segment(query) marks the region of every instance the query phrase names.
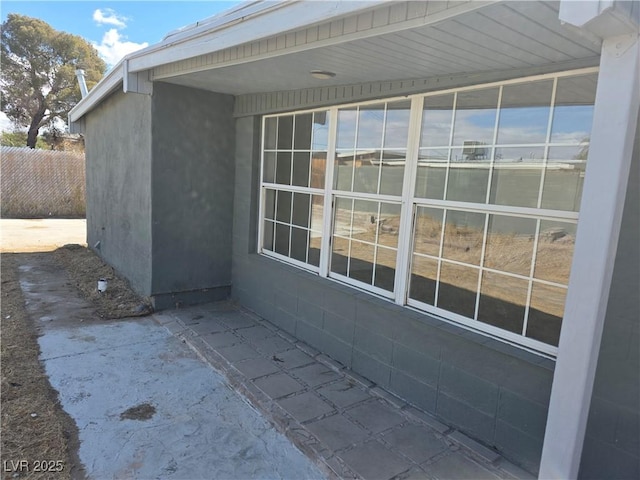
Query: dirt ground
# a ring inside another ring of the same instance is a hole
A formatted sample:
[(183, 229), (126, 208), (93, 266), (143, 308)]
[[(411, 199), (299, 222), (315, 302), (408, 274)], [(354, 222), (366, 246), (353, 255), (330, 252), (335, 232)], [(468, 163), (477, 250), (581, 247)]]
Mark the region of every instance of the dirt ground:
[[(151, 309), (147, 300), (136, 295), (130, 288), (126, 281), (118, 277), (114, 270), (86, 247), (70, 244), (53, 251), (44, 253), (4, 253), (0, 256), (1, 268), (1, 311), (0, 348), (1, 392), (0, 396), (1, 412), (1, 442), (2, 478), (67, 479), (84, 478), (84, 473), (77, 459), (78, 439), (77, 428), (71, 419), (62, 409), (39, 360), (38, 334), (26, 311), (18, 276), (18, 267), (25, 261), (26, 255), (50, 255), (67, 272), (68, 278), (95, 307), (97, 316), (107, 319), (115, 319), (149, 314)], [(101, 277), (108, 281), (107, 290), (103, 293), (97, 292), (97, 281)]]

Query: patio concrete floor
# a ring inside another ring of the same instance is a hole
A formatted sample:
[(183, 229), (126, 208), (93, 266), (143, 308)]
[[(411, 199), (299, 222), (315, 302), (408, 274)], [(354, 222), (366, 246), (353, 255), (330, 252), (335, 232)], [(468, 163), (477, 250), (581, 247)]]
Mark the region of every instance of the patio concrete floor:
[(228, 301), (158, 313), (143, 319), (102, 321), (67, 282), (63, 271), (45, 256), (32, 256), (19, 272), (28, 310), (40, 331), (41, 357), (53, 387), (58, 390), (62, 406), (78, 424), (80, 441), (79, 455), (90, 478), (207, 478), (226, 479), (265, 478), (466, 479), (533, 478), (530, 474), (426, 414), (410, 406), (255, 315)]

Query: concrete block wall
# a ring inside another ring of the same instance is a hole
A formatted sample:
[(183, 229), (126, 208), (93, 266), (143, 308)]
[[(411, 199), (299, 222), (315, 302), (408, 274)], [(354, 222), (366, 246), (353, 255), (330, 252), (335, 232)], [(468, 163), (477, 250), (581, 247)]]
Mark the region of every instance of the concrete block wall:
[(259, 118), (245, 117), (236, 120), (236, 172), (234, 206), (233, 297), (250, 309), (361, 375), (498, 451), (532, 472), (537, 472), (541, 452), (553, 371), (553, 362), (481, 335), (473, 333), (430, 316), (401, 307), (358, 290), (256, 254), (256, 224), (258, 216), (259, 134)]
[(597, 369), (580, 471), (580, 478), (589, 479), (613, 478), (620, 479), (640, 479), (640, 277), (640, 119), (639, 121), (622, 222), (622, 230), (620, 235)]
[(234, 100), (232, 96), (158, 82), (154, 86), (152, 109), (153, 160), (151, 167), (152, 207), (152, 296), (155, 308), (175, 308), (176, 304), (190, 304), (227, 298), (230, 292), (231, 266), (235, 130), (232, 116)]
[(109, 97), (87, 116), (85, 129), (86, 165), (87, 240), (89, 247), (94, 249), (107, 262), (128, 279), (132, 286), (138, 293), (147, 296), (151, 294), (151, 97), (147, 95), (117, 93)]

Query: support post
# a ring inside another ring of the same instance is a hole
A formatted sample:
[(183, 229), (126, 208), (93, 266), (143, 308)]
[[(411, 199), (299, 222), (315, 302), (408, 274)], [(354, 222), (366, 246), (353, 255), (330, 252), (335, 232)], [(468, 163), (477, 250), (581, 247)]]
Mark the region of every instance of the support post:
[(578, 475), (600, 346), (619, 235), (640, 104), (640, 36), (636, 33), (607, 38), (603, 42), (590, 145), (574, 254), (550, 402), (539, 476), (542, 479), (575, 479)]

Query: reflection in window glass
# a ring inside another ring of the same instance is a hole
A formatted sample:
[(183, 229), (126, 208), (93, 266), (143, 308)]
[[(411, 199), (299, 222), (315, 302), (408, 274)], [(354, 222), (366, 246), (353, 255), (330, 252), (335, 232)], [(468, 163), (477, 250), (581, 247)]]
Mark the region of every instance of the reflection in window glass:
[(416, 212), (415, 225), (414, 252), (427, 255), (438, 256), (440, 249), (440, 245), (442, 234), (442, 226), (443, 210), (424, 207), (418, 207)]
[(299, 228), (292, 227), (291, 231), (291, 250), (290, 254), (291, 258), (295, 259), (302, 262), (307, 262), (308, 230)]
[(597, 73), (587, 75), (559, 78), (558, 80), (551, 134), (551, 143), (579, 144), (588, 141), (590, 135), (597, 82)]
[(280, 255), (289, 256), (289, 245), (291, 226), (278, 223), (275, 226), (275, 246), (274, 251)]
[(387, 104), (384, 138), (384, 148), (388, 150), (398, 148), (404, 150), (407, 146), (407, 139), (409, 127), (409, 122), (411, 103), (410, 101), (404, 101), (400, 102), (395, 102)]
[(268, 189), (265, 193), (265, 205), (264, 214), (265, 218), (274, 220), (275, 216), (276, 192), (275, 190)]
[(400, 152), (386, 151), (383, 154), (382, 165), (380, 175), (380, 185), (379, 194), (401, 196), (402, 192), (406, 159), (405, 158), (405, 151)]
[(266, 250), (273, 251), (274, 241), (274, 223), (270, 221), (264, 221), (263, 244), (263, 248)]
[(474, 155), (473, 151), (481, 151), (483, 145), (491, 145), (493, 141), (499, 88), (458, 92), (454, 129), (453, 145), (464, 146), (469, 155)]
[(528, 281), (515, 278), (491, 272), (483, 272), (478, 313), (478, 320), (518, 334), (522, 332), (528, 289)]
[(475, 203), (486, 203), (489, 174), (489, 165), (483, 166), (466, 163), (455, 164), (451, 163), (449, 170), (446, 197), (447, 200)]
[(568, 284), (570, 269), (573, 255), (575, 240), (576, 224), (572, 223), (541, 220), (540, 225), (540, 231), (539, 231), (534, 274), (534, 278), (555, 282), (564, 285)]
[(276, 183), (286, 185), (290, 185), (291, 181), (292, 153), (288, 152), (277, 152), (276, 175)]
[(357, 150), (378, 149), (382, 147), (383, 130), (385, 113), (385, 104), (376, 104), (374, 105), (367, 105), (360, 107), (359, 112), (358, 121), (357, 142), (356, 140)]
[(287, 223), (291, 223), (291, 209), (292, 193), (287, 191), (278, 191), (277, 194), (276, 220), (280, 222)]
[(450, 143), (450, 139), (453, 115), (453, 108), (454, 94), (426, 97), (424, 101), (420, 147), (435, 147), (448, 146)]
[(474, 318), (479, 269), (459, 265), (446, 262), (442, 262), (441, 267), (437, 303), (438, 307), (464, 316), (470, 318)]
[(499, 215), (490, 215), (488, 225), (485, 253), (484, 266), (488, 268), (529, 276), (531, 270), (531, 266), (536, 225), (536, 219)]
[(432, 149), (428, 150), (421, 150), (419, 153), (416, 179), (415, 192), (416, 197), (435, 199), (443, 199), (446, 179), (447, 167), (449, 153), (448, 149)]
[(432, 305), (435, 303), (435, 294), (437, 274), (438, 261), (433, 259), (423, 257), (418, 255), (414, 255), (412, 260), (411, 275), (409, 291), (409, 297), (415, 300)]
[(358, 111), (357, 107), (348, 108), (338, 110), (337, 133), (337, 148), (342, 150), (347, 149), (352, 151), (355, 149), (356, 127), (357, 123)]
[(328, 148), (328, 117), (326, 111), (322, 111), (313, 113), (313, 142), (311, 148), (315, 151), (326, 151)]
[(380, 202), (337, 197), (335, 205), (333, 243), (331, 266), (331, 272), (392, 292), (395, 276), (397, 249), (397, 240), (400, 218), (400, 205)]
[(323, 189), (325, 185), (325, 175), (327, 156), (326, 152), (313, 152), (311, 160), (311, 168), (310, 187), (312, 188)]
[(549, 159), (545, 171), (545, 177), (542, 192), (542, 199), (541, 208), (570, 211), (579, 211), (588, 151), (588, 144), (582, 144), (571, 147), (550, 147), (549, 152)]
[(554, 346), (558, 345), (562, 320), (564, 313), (564, 308), (566, 296), (566, 289), (556, 287), (534, 282), (531, 294), (530, 306), (528, 316), (527, 329), (526, 336)]
[(448, 259), (455, 260), (470, 264), (476, 265), (480, 264), (485, 222), (485, 214), (452, 210), (448, 210), (446, 214), (443, 247), (443, 257)]
[(552, 80), (512, 85), (508, 85), (503, 88), (497, 140), (497, 144), (527, 144), (542, 143), (546, 141), (553, 84)]
[(514, 148), (498, 147), (496, 151), (494, 168), (492, 174), (490, 196), (490, 203), (494, 204), (526, 207), (537, 208), (540, 187), (540, 182), (543, 168), (542, 164), (544, 156), (544, 147), (522, 147)]

